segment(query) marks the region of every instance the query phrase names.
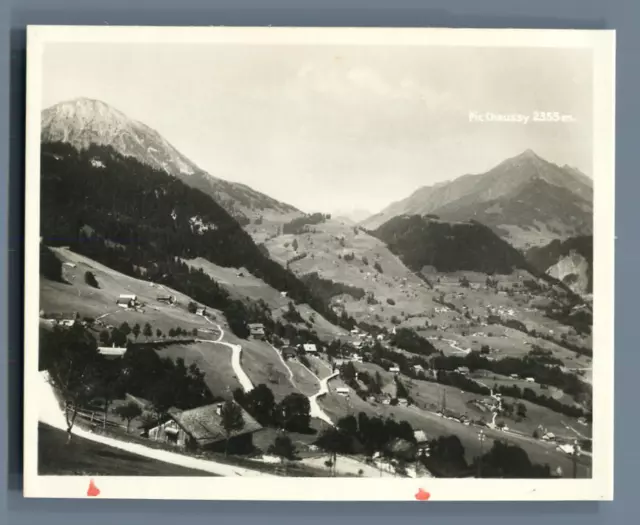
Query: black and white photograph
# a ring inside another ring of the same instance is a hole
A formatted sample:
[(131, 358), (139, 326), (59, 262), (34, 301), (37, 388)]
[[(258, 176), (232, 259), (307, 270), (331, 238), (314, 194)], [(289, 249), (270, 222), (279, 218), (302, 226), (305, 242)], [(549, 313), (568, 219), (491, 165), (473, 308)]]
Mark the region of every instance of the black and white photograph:
[(614, 31), (524, 30), (72, 27), (30, 26), (28, 43), (25, 277), (25, 492), (26, 496), (209, 499), (611, 499), (613, 479), (613, 339)]

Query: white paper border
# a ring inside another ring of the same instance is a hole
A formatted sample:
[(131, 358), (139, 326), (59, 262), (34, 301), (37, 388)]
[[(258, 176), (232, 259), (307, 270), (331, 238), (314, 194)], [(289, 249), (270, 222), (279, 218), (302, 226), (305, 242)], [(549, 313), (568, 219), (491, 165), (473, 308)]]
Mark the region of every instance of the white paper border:
[(46, 44), (56, 42), (201, 43), (285, 45), (289, 44), (338, 45), (529, 47), (585, 48), (593, 50), (594, 98), (593, 140), (594, 208), (594, 234), (593, 421), (594, 419), (592, 479), (515, 480), (465, 479), (422, 479), (270, 478), (266, 484), (264, 478), (192, 477), (93, 477), (104, 498), (131, 499), (360, 501), (410, 501), (420, 487), (429, 492), (433, 501), (578, 500), (613, 500), (614, 244), (614, 231), (615, 30), (581, 30), (336, 28), (134, 27), (93, 26), (28, 26), (27, 31), (27, 89), (25, 239), (25, 290), (24, 331), (25, 335), (24, 408), (24, 493), (27, 497), (73, 498), (86, 496), (89, 480), (86, 476), (41, 476), (37, 475), (38, 384), (40, 169), (40, 131), (42, 68), (42, 53)]

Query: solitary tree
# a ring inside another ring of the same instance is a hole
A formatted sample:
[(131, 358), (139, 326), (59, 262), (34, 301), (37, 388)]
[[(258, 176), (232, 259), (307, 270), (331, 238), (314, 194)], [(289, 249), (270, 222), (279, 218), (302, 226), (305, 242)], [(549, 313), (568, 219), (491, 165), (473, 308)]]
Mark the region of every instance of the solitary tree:
[(158, 380), (152, 385), (149, 397), (152, 405), (153, 414), (155, 417), (155, 422), (159, 427), (162, 423), (169, 409), (173, 404), (175, 392), (174, 391), (174, 386), (171, 381), (168, 381), (164, 378), (158, 378)]
[(100, 359), (95, 341), (80, 325), (76, 325), (70, 330), (63, 330), (56, 328), (42, 340), (44, 358), (42, 364), (48, 372), (50, 382), (57, 389), (65, 403), (65, 414), (67, 427), (68, 443), (71, 439), (71, 434), (77, 415), (78, 409), (89, 402), (92, 397), (95, 384), (96, 374), (100, 367)]
[(193, 314), (195, 314), (197, 311), (197, 305), (195, 302), (191, 301), (188, 304), (188, 311)]
[(296, 392), (289, 395), (282, 400), (277, 410), (280, 417), (282, 428), (287, 430), (303, 432), (308, 431), (310, 420), (310, 403), (308, 397)]
[(244, 428), (245, 423), (240, 406), (233, 401), (226, 401), (222, 407), (221, 414), (222, 425), (225, 432), (226, 439), (225, 444), (225, 457), (228, 453), (228, 447), (231, 436), (234, 432), (238, 432)]
[(242, 396), (242, 401), (238, 399), (252, 416), (263, 426), (269, 425), (273, 422), (275, 406), (275, 399), (271, 390), (264, 384), (259, 384), (247, 394)]
[(156, 335), (158, 338), (162, 337), (162, 333), (161, 329), (158, 328), (156, 331)]
[(268, 449), (268, 453), (278, 456), (285, 467), (285, 475), (286, 473), (288, 461), (295, 459), (295, 455), (296, 449), (289, 436), (285, 435), (277, 437), (272, 445)]
[(130, 424), (133, 419), (142, 415), (142, 410), (139, 405), (131, 401), (129, 403), (119, 406), (114, 409), (114, 413), (127, 423), (127, 434), (130, 430)]
[(151, 325), (148, 322), (144, 324), (143, 334), (147, 339), (148, 340), (153, 334), (153, 333)]
[(126, 321), (122, 323), (119, 328), (120, 332), (125, 336), (125, 338), (132, 332), (131, 328), (127, 322)]
[(110, 334), (108, 330), (107, 329), (103, 329), (100, 333), (99, 338), (100, 338), (100, 342), (105, 345), (109, 344), (110, 338)]
[(526, 418), (527, 412), (526, 406), (524, 403), (520, 402), (517, 406), (517, 412), (518, 416), (523, 417), (521, 418)]
[(137, 323), (136, 323), (133, 328), (132, 331), (133, 334), (136, 339), (136, 341), (141, 332), (141, 328), (139, 324)]

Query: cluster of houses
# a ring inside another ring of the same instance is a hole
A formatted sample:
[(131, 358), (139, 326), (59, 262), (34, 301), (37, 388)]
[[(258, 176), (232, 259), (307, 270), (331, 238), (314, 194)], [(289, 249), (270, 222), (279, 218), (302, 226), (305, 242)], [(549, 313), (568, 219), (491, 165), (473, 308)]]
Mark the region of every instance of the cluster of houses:
[(294, 358), (301, 354), (318, 355), (318, 349), (316, 345), (309, 343), (298, 345), (298, 348), (288, 345), (282, 347), (280, 351), (283, 358), (286, 359)]

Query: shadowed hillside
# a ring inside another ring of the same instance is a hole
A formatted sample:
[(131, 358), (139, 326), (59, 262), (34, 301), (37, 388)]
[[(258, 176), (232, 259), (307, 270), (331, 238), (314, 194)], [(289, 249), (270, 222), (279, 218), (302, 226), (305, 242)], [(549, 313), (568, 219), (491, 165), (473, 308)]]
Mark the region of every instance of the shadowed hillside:
[(491, 274), (495, 273), (508, 274), (517, 268), (526, 268), (527, 264), (522, 254), (501, 239), (487, 227), (475, 221), (458, 223), (450, 223), (424, 216), (413, 215), (393, 218), (372, 233), (385, 242), (391, 251), (397, 255), (411, 270), (420, 271), (426, 266), (435, 268), (439, 272), (473, 271)]

